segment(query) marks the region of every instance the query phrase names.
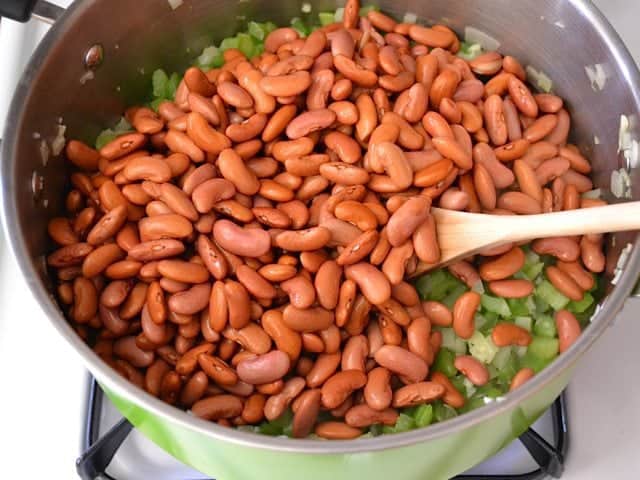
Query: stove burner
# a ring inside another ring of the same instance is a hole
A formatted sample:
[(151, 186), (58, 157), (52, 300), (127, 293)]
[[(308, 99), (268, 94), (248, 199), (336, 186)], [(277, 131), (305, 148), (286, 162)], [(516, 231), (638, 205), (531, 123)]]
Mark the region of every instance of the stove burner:
[[(123, 442), (134, 427), (124, 418), (99, 438), (100, 414), (102, 408), (104, 396), (103, 392), (95, 380), (91, 380), (85, 432), (83, 443), (84, 453), (77, 459), (76, 466), (79, 477), (83, 480), (118, 480), (105, 472)], [(541, 480), (550, 476), (554, 478), (560, 478), (564, 469), (564, 462), (568, 447), (568, 425), (564, 392), (550, 408), (553, 424), (554, 445), (550, 444), (539, 434), (531, 428), (520, 436), (519, 440), (540, 468), (527, 473), (514, 475), (492, 474), (475, 475), (465, 474), (457, 476), (451, 480)]]

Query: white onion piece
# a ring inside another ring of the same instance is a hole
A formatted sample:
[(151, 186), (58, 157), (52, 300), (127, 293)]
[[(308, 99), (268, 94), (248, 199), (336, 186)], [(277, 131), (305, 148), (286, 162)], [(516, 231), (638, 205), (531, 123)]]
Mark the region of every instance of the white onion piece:
[(184, 3), (183, 0), (167, 0), (172, 10), (176, 10), (179, 7)]
[(473, 44), (473, 43), (477, 43), (481, 45), (486, 51), (494, 51), (498, 49), (501, 45), (499, 41), (486, 33), (476, 28), (469, 26), (465, 27), (465, 34), (464, 36), (465, 42)]

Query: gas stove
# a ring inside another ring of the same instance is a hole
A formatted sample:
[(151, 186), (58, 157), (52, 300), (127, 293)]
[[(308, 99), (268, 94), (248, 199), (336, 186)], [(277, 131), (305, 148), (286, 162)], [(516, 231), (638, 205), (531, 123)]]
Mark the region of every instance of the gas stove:
[[(0, 451), (5, 452), (0, 463), (0, 478), (40, 478), (77, 479), (75, 460), (80, 457), (103, 479), (136, 480), (151, 478), (162, 480), (199, 480), (208, 478), (179, 463), (128, 425), (88, 377), (79, 358), (57, 334), (33, 299), (0, 232), (0, 363), (3, 367), (3, 390), (0, 396)], [(640, 438), (640, 411), (636, 406), (640, 393), (637, 371), (640, 360), (640, 323), (637, 318), (638, 300), (630, 300), (613, 325), (582, 359), (564, 396), (564, 403), (558, 402), (534, 425), (533, 429), (497, 455), (466, 473), (463, 479), (530, 479), (561, 475), (562, 480), (638, 479), (640, 470), (640, 456), (636, 453)], [(2, 19), (0, 30), (0, 130), (4, 129), (5, 116), (13, 89), (30, 54), (46, 31), (46, 26), (34, 21), (24, 25)], [(618, 30), (636, 59), (640, 60), (640, 31), (636, 26), (640, 13), (640, 2), (628, 0), (596, 0), (597, 4)], [(106, 437), (109, 443), (101, 459), (86, 452)], [(71, 0), (53, 0), (61, 6), (67, 6)], [(115, 426), (117, 430), (109, 436), (108, 431)]]

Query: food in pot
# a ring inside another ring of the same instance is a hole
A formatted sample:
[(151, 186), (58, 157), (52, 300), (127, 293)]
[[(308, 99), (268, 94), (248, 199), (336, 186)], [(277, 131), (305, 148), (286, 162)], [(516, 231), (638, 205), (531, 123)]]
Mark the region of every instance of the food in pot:
[(76, 139), (66, 144), (66, 155), (73, 169), (66, 201), (67, 216), (51, 219), (48, 232), (58, 247), (48, 258), (61, 304), (75, 329), (107, 363), (145, 391), (207, 420), (265, 434), (344, 439), (401, 432), (445, 420), (496, 400), (526, 382), (574, 342), (596, 305), (599, 272), (604, 268), (601, 235), (540, 239), (526, 245), (501, 245), (452, 266), (413, 278), (423, 265), (436, 263), (440, 257), (431, 206), (503, 215), (532, 214), (600, 205), (602, 201), (581, 196), (592, 188), (589, 162), (568, 140), (571, 119), (562, 99), (551, 93), (534, 94), (526, 84), (526, 72), (515, 58), (462, 43), (448, 27), (400, 23), (373, 8), (360, 9), (357, 1), (349, 0), (338, 22), (333, 13), (320, 13), (321, 26), (310, 28), (298, 18), (285, 28), (251, 22), (247, 31), (207, 49), (183, 76), (154, 72), (152, 102), (128, 109), (118, 126), (99, 135), (95, 149)]

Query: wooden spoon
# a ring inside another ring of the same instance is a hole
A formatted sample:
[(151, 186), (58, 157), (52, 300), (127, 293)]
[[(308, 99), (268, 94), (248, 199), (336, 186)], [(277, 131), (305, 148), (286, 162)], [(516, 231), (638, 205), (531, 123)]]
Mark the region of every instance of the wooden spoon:
[(420, 262), (414, 275), (453, 263), (470, 256), (484, 249), (508, 243), (539, 238), (640, 230), (640, 201), (605, 206), (533, 215), (496, 215), (478, 214), (435, 208), (430, 209), (436, 222), (438, 240), (441, 252), (441, 260), (436, 264), (427, 264)]

